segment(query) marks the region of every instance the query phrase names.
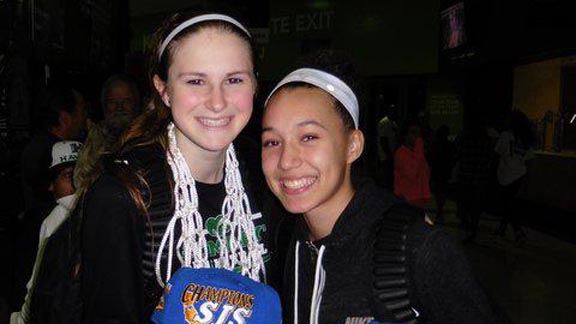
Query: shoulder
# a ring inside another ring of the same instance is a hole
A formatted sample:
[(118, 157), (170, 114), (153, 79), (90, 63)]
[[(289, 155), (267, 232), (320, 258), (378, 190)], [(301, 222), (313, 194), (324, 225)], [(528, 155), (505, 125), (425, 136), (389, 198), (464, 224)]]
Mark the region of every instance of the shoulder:
[(110, 162), (119, 163), (123, 163), (128, 166), (132, 169), (148, 169), (153, 167), (159, 163), (163, 165), (166, 163), (166, 153), (164, 149), (159, 145), (146, 145), (144, 146), (138, 146), (133, 148), (126, 152), (121, 155), (113, 157), (114, 161), (108, 161)]
[(428, 224), (425, 219), (425, 212), (420, 208), (411, 205), (397, 198), (387, 211), (380, 216), (377, 233), (383, 234), (383, 231), (389, 231), (393, 230), (401, 232), (406, 241), (406, 247), (414, 256), (419, 257), (426, 256), (430, 254), (442, 252), (442, 250), (448, 247), (452, 250), (457, 247), (452, 241), (451, 237), (440, 227)]
[(418, 272), (428, 272), (434, 269), (449, 267), (459, 267), (458, 263), (467, 264), (467, 259), (462, 249), (454, 240), (449, 233), (440, 227), (428, 224), (424, 222), (413, 223), (407, 231), (408, 248), (411, 253), (412, 260), (415, 265), (414, 269)]
[(40, 133), (31, 138), (22, 151), (21, 156), (23, 163), (27, 162), (35, 165), (39, 162), (36, 160), (44, 156), (49, 157), (51, 153), (52, 147), (56, 141), (50, 139), (46, 134)]
[(44, 232), (43, 232), (46, 237), (51, 236), (64, 220), (67, 216), (70, 211), (63, 206), (57, 205), (51, 212), (44, 220), (41, 226)]
[(84, 207), (88, 212), (92, 206), (109, 206), (121, 204), (123, 205), (128, 199), (128, 193), (122, 181), (116, 176), (109, 172), (104, 172), (91, 186), (86, 193), (83, 201)]
[(425, 222), (425, 212), (420, 208), (409, 204), (401, 199), (391, 195), (389, 197), (391, 205), (380, 217), (380, 222), (384, 224), (389, 223), (394, 223), (408, 231), (414, 228), (419, 228), (420, 225), (427, 225)]
[(434, 225), (430, 225), (424, 221), (420, 222), (415, 222), (409, 227), (407, 231), (410, 238), (413, 246), (417, 248), (425, 247), (429, 248), (440, 243), (444, 244), (451, 241), (449, 235), (441, 228)]
[(104, 160), (104, 175), (103, 179), (98, 181), (100, 186), (111, 186), (112, 188), (123, 187), (130, 189), (135, 189), (141, 192), (144, 187), (138, 188), (138, 186), (144, 184), (142, 180), (148, 184), (157, 180), (164, 180), (167, 174), (166, 171), (169, 170), (164, 149), (159, 145), (148, 145), (134, 147), (127, 151), (120, 154), (109, 155)]
[[(399, 147), (398, 148), (395, 153), (395, 158), (397, 159), (401, 159), (407, 161), (411, 160), (413, 156), (413, 152), (403, 145)], [(404, 166), (403, 164), (399, 164), (398, 166)]]
[(391, 190), (379, 186), (372, 178), (360, 176), (352, 178), (353, 186), (356, 190), (356, 191), (351, 203), (356, 205), (358, 212), (370, 214), (370, 217), (377, 220), (390, 213), (396, 214), (395, 208), (399, 205), (403, 205), (404, 201), (396, 196), (394, 194)]
[(110, 240), (139, 232), (141, 227), (145, 225), (144, 220), (135, 202), (130, 195), (128, 190), (119, 178), (105, 171), (87, 191), (83, 200), (79, 205), (81, 209), (82, 221), (82, 234), (84, 242), (100, 242), (103, 240)]
[(405, 154), (407, 150), (404, 145), (401, 145), (396, 149), (395, 154), (396, 155), (401, 155)]
[(57, 141), (56, 140), (52, 140), (47, 132), (43, 131), (41, 131), (30, 138), (30, 139), (23, 149), (23, 152), (28, 152), (37, 150), (40, 148), (48, 147), (49, 146), (53, 143)]

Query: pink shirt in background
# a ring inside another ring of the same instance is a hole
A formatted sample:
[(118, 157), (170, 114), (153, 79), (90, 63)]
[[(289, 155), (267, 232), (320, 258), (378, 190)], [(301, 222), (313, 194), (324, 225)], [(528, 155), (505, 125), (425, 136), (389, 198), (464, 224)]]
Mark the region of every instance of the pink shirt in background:
[(415, 146), (413, 150), (404, 145), (401, 146), (396, 150), (394, 158), (394, 193), (405, 198), (409, 202), (422, 207), (430, 200), (431, 196), (429, 183), (430, 177), (429, 167), (425, 157), (424, 150), (423, 140), (420, 136), (416, 141)]

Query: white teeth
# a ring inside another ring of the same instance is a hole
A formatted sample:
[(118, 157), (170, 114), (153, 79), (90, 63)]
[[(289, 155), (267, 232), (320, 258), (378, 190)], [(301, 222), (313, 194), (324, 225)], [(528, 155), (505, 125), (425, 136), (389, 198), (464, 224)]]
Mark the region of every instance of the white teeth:
[(230, 122), (231, 118), (229, 117), (227, 118), (213, 119), (203, 118), (199, 118), (199, 121), (204, 125), (210, 127), (218, 127), (227, 125)]
[(286, 188), (293, 189), (299, 189), (304, 187), (309, 186), (315, 182), (316, 178), (310, 177), (309, 178), (305, 178), (296, 180), (287, 180), (283, 181), (283, 183)]

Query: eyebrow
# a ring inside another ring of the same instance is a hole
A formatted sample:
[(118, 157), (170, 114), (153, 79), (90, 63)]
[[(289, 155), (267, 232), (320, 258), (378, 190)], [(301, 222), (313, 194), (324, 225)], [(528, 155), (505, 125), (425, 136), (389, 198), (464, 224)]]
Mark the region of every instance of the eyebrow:
[(250, 71), (240, 70), (242, 71), (237, 71), (231, 72), (226, 74), (227, 76), (239, 74), (245, 74), (250, 75), (251, 73)]
[[(180, 78), (189, 76), (202, 77), (206, 77), (207, 75), (206, 73), (200, 72), (181, 72), (183, 73), (179, 73), (177, 77)], [(250, 75), (252, 73), (249, 71), (242, 70), (240, 71), (235, 71), (227, 73), (226, 74), (227, 78), (229, 76), (235, 75), (242, 74)]]
[(205, 73), (197, 72), (181, 72), (183, 73), (179, 73), (177, 77), (180, 78), (190, 76), (205, 77), (206, 75)]
[[(319, 127), (325, 130), (327, 130), (325, 126), (318, 122), (313, 120), (307, 120), (297, 123), (297, 127), (314, 126), (315, 126)], [(265, 127), (262, 129), (262, 133), (270, 131), (272, 131), (275, 129), (272, 127)]]

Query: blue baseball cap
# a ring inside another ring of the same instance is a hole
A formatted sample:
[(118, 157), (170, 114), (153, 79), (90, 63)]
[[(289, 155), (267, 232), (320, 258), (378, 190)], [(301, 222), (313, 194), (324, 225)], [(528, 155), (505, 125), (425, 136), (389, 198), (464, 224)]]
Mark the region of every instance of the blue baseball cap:
[(163, 295), (152, 316), (152, 322), (158, 324), (194, 324), (198, 323), (255, 324), (259, 323), (274, 324), (282, 323), (280, 300), (276, 291), (268, 285), (258, 282), (229, 270), (212, 268), (196, 269), (185, 267), (180, 269), (174, 274), (166, 285)]

